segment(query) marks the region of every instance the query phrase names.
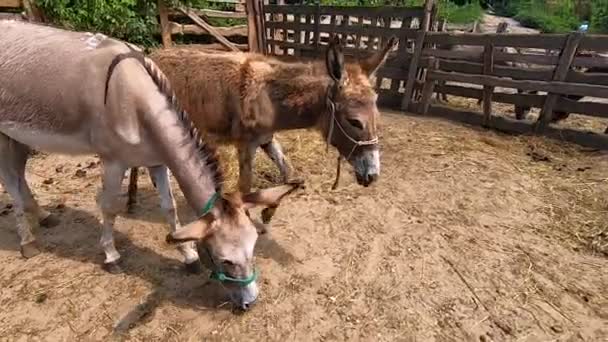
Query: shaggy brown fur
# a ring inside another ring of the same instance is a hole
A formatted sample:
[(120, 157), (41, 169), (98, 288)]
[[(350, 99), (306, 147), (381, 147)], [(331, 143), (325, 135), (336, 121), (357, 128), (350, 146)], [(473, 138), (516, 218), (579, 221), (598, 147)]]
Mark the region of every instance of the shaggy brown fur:
[[(168, 77), (185, 110), (189, 112), (196, 127), (219, 138), (224, 142), (236, 144), (239, 149), (241, 169), (238, 189), (245, 193), (251, 186), (251, 164), (256, 148), (261, 145), (281, 170), (286, 182), (289, 177), (286, 162), (278, 144), (272, 137), (275, 132), (283, 130), (315, 127), (327, 136), (331, 120), (327, 107), (329, 89), (337, 84), (337, 91), (330, 96), (336, 107), (336, 120), (346, 131), (342, 134), (334, 132), (330, 138), (332, 145), (336, 146), (342, 155), (354, 158), (365, 151), (365, 147), (357, 147), (355, 151), (353, 142), (345, 134), (358, 141), (370, 140), (377, 136), (376, 128), (378, 112), (376, 106), (376, 94), (369, 78), (385, 61), (388, 54), (396, 44), (397, 39), (391, 39), (384, 49), (367, 59), (344, 64), (338, 43), (329, 47), (326, 61), (295, 62), (289, 63), (272, 57), (249, 53), (206, 52), (185, 48), (159, 49), (150, 55)], [(130, 203), (134, 203), (136, 187), (131, 184), (129, 195)], [(266, 148), (270, 143), (276, 149)]]

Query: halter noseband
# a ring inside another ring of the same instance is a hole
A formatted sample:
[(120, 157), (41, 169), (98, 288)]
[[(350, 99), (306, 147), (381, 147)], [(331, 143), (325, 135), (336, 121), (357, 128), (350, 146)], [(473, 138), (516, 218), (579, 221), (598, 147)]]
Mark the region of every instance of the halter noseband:
[[(328, 133), (326, 139), (326, 151), (328, 151), (332, 136), (333, 136), (334, 126), (337, 126), (345, 137), (353, 143), (353, 147), (346, 158), (348, 160), (357, 148), (361, 146), (373, 145), (378, 144), (378, 138), (377, 136), (369, 140), (358, 140), (349, 135), (340, 123), (336, 116), (336, 106), (332, 98), (336, 95), (341, 86), (338, 82), (335, 82), (328, 86), (326, 94), (326, 105), (329, 115), (329, 122)], [(336, 178), (332, 186), (332, 190), (336, 189), (338, 185), (340, 177), (341, 162), (342, 156), (340, 153), (337, 160)]]
[(333, 135), (334, 127), (337, 126), (347, 139), (353, 143), (353, 147), (350, 152), (346, 158), (348, 160), (352, 155), (357, 148), (361, 146), (373, 145), (377, 144), (379, 140), (377, 136), (369, 140), (358, 140), (349, 135), (340, 123), (336, 116), (336, 106), (332, 98), (335, 96), (340, 86), (336, 81), (335, 83), (329, 86), (326, 93), (326, 104), (329, 115), (329, 124), (328, 133), (326, 139), (327, 149), (328, 149)]

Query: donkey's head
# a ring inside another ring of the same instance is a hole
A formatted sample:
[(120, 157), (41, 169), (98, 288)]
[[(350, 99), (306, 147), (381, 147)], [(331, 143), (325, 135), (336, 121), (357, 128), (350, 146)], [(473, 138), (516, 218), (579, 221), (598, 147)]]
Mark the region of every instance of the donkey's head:
[(328, 118), (322, 122), (323, 132), (330, 144), (336, 147), (341, 155), (353, 166), (358, 184), (368, 186), (377, 179), (380, 173), (380, 163), (377, 126), (379, 118), (379, 112), (377, 106), (377, 96), (370, 79), (385, 62), (390, 51), (397, 44), (397, 40), (394, 36), (382, 50), (368, 58), (354, 63), (345, 63), (339, 39), (336, 35), (331, 42), (326, 53), (326, 70), (330, 78), (330, 84), (328, 88), (326, 98)]
[(257, 229), (263, 223), (252, 220), (248, 213), (248, 209), (258, 206), (275, 209), (279, 204), (281, 199), (299, 187), (302, 183), (291, 183), (247, 194), (233, 193), (220, 197), (216, 195), (209, 200), (207, 213), (193, 222), (172, 233), (167, 236), (167, 242), (176, 243), (191, 241), (199, 242), (211, 264), (212, 272), (211, 277), (220, 282), (227, 291), (232, 302), (239, 308), (245, 310), (249, 309), (258, 297), (257, 274), (254, 258), (254, 249), (258, 236)]

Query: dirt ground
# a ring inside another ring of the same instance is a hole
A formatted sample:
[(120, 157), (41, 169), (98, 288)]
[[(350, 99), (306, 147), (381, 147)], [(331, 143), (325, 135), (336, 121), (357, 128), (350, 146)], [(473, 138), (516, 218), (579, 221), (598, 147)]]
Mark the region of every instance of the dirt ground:
[[(344, 169), (340, 188), (332, 192), (336, 152), (325, 153), (323, 140), (312, 132), (298, 131), (278, 136), (296, 169), (307, 180), (307, 188), (285, 200), (276, 215), (269, 235), (260, 237), (257, 247), (257, 263), (261, 270), (261, 299), (249, 313), (238, 315), (232, 313), (219, 288), (204, 276), (185, 275), (178, 252), (163, 241), (168, 228), (160, 213), (157, 197), (147, 177), (140, 178), (140, 205), (135, 214), (121, 216), (116, 223), (117, 247), (123, 256), (125, 275), (109, 275), (100, 268), (104, 255), (98, 244), (100, 215), (94, 204), (101, 172), (95, 157), (35, 156), (28, 165), (28, 178), (41, 204), (62, 216), (61, 226), (35, 231), (45, 252), (30, 260), (21, 259), (8, 194), (0, 190), (0, 341), (245, 341), (359, 341), (607, 341), (608, 332), (608, 157), (601, 151), (590, 151), (573, 144), (526, 135), (511, 135), (433, 118), (384, 112), (381, 131), (383, 173), (380, 182), (368, 189), (355, 185), (350, 167)], [(266, 186), (277, 179), (277, 173), (263, 155), (259, 155), (257, 185)], [(224, 148), (223, 163), (234, 185), (234, 151)], [(176, 190), (185, 223), (193, 218), (180, 193)]]

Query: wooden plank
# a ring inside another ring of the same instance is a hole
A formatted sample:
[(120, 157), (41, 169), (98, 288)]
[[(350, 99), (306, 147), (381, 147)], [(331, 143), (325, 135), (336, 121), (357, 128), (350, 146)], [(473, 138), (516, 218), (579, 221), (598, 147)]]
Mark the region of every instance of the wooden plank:
[(371, 27), (367, 27), (363, 29), (366, 31), (364, 31), (367, 35), (368, 39), (367, 40), (367, 45), (366, 49), (372, 51), (370, 50), (374, 50), (375, 40), (376, 42), (376, 36), (373, 32), (373, 28), (377, 28), (378, 22), (378, 18), (374, 16), (371, 20)]
[(502, 47), (537, 48), (552, 49), (561, 48), (565, 42), (567, 35), (563, 34), (510, 34), (506, 35), (499, 33), (477, 33), (429, 32), (426, 42), (441, 45), (463, 45), (484, 46), (488, 44), (494, 44), (495, 47)]
[[(555, 106), (561, 111), (603, 118), (608, 118), (608, 104), (599, 102), (575, 101), (563, 97), (559, 97)], [(541, 108), (545, 101), (546, 95), (528, 94), (512, 94), (508, 93), (494, 92), (493, 97), (493, 102), (505, 103), (510, 104), (529, 107)], [(452, 85), (436, 85), (437, 92), (442, 92), (454, 96), (477, 99), (483, 99), (483, 91), (479, 89), (465, 87)]]
[(240, 51), (234, 44), (229, 41), (223, 36), (212, 26), (207, 23), (201, 18), (189, 9), (189, 8), (182, 6), (179, 7), (180, 12), (181, 12), (187, 16), (202, 28), (206, 30), (210, 34), (229, 50), (234, 51)]
[[(192, 8), (193, 12), (202, 17), (220, 18), (239, 19), (247, 19), (247, 14), (243, 12), (225, 11), (216, 10), (210, 9), (196, 9)], [(175, 10), (169, 10), (169, 16), (179, 16), (184, 15), (180, 12)]]
[(256, 16), (256, 23), (258, 26), (257, 32), (258, 36), (258, 41), (260, 48), (260, 53), (264, 54), (264, 55), (268, 54), (268, 46), (266, 42), (266, 33), (264, 8), (264, 4), (263, 0), (255, 0)]
[[(516, 62), (529, 64), (546, 65), (555, 65), (558, 61), (558, 57), (554, 56), (527, 54), (516, 54), (496, 51), (494, 58), (495, 62)], [(457, 59), (482, 62), (483, 53), (481, 50), (467, 51), (454, 51), (438, 49), (426, 48), (422, 51), (424, 56), (430, 56), (445, 59)]]
[(321, 19), (320, 6), (318, 3), (315, 7), (314, 18), (314, 45), (317, 49), (319, 47), (320, 39), (320, 25)]
[(408, 72), (408, 78), (406, 82), (404, 95), (401, 106), (402, 110), (407, 111), (413, 94), (414, 89), (413, 87), (419, 64), (421, 57), (426, 35), (430, 25), (430, 17), (434, 4), (434, 0), (428, 0), (425, 2), (424, 15), (415, 43), (415, 50), (411, 60)]
[[(483, 126), (489, 126), (491, 117), (492, 105), (492, 95), (494, 91), (494, 87), (485, 84), (483, 91), (483, 111), (484, 117), (483, 122)], [(493, 59), (494, 47), (492, 44), (487, 44), (484, 49), (484, 56), (483, 73), (486, 75), (491, 75), (493, 72), (494, 63)]]
[[(360, 16), (371, 17), (393, 16), (398, 17), (421, 17), (424, 13), (424, 7), (404, 7), (382, 6), (376, 6), (372, 7), (366, 6), (358, 6), (354, 7), (350, 6), (320, 6), (320, 15), (346, 15), (356, 17)], [(267, 13), (278, 13), (301, 14), (314, 14), (316, 10), (314, 5), (266, 5), (265, 7)]]
[(258, 41), (259, 36), (257, 32), (258, 28), (256, 18), (257, 14), (255, 6), (255, 0), (246, 0), (247, 29), (247, 33), (248, 41), (249, 51), (254, 52), (260, 52), (260, 43), (262, 43)]
[(172, 31), (169, 24), (168, 13), (167, 7), (164, 0), (158, 0), (158, 6), (160, 23), (161, 33), (161, 38), (163, 47), (168, 48), (172, 46), (172, 40), (171, 35)]
[[(494, 63), (493, 71), (491, 75), (499, 77), (507, 77), (515, 79), (547, 81), (551, 80), (553, 74), (553, 70), (548, 68), (544, 69), (520, 68), (508, 66), (498, 65)], [(452, 71), (473, 74), (483, 74), (483, 64), (479, 63), (456, 60), (452, 60), (438, 59), (439, 65), (439, 70), (444, 71)], [(585, 80), (589, 79), (583, 76), (576, 75), (576, 78), (568, 78), (567, 81), (577, 83), (586, 83), (603, 84), (584, 81), (580, 82), (576, 80)], [(431, 57), (425, 57), (421, 62), (420, 67), (426, 67), (427, 60)], [(606, 77), (606, 85), (608, 85), (608, 74)], [(579, 73), (577, 73), (583, 75), (585, 74)]]
[(585, 35), (585, 36), (580, 43), (579, 49), (584, 50), (607, 51), (608, 51), (608, 35), (604, 34), (600, 35), (591, 35)]
[(554, 93), (596, 97), (603, 98), (608, 98), (608, 87), (606, 86), (584, 84), (561, 82), (556, 81), (550, 82), (523, 80), (514, 80), (492, 76), (480, 75), (471, 75), (462, 73), (438, 71), (433, 71), (429, 77), (439, 81), (448, 81), (466, 83), (481, 85), (488, 85), (496, 87), (513, 88), (517, 89), (541, 91)]
[[(355, 26), (346, 26), (336, 25), (331, 23), (329, 24), (319, 24), (319, 31), (323, 32), (355, 35), (358, 34), (369, 34), (375, 36), (389, 37), (393, 35), (400, 36), (404, 35), (410, 38), (415, 38), (418, 30), (412, 29), (392, 28), (376, 26), (367, 26), (363, 27)], [(280, 29), (295, 30), (296, 28), (296, 24), (292, 22), (281, 22), (274, 21), (270, 22), (267, 22), (266, 26), (270, 28)], [(301, 24), (299, 28), (303, 30), (307, 30), (311, 31), (316, 29), (314, 24)], [(375, 21), (377, 24), (377, 19)]]
[[(173, 22), (169, 22), (169, 30), (170, 34), (186, 34), (199, 35), (210, 34), (208, 31), (202, 28), (198, 25), (190, 24), (181, 24)], [(239, 36), (248, 37), (248, 25), (237, 25), (239, 26), (223, 27), (215, 27), (216, 32), (224, 37), (233, 36)]]
[[(564, 81), (570, 68), (579, 45), (584, 35), (583, 33), (579, 32), (568, 34), (568, 38), (560, 56), (560, 61), (554, 72), (553, 81)], [(535, 129), (537, 132), (541, 131), (549, 122), (553, 114), (553, 109), (560, 94), (553, 93), (549, 93), (546, 99), (537, 122)]]
[(0, 7), (5, 8), (21, 8), (22, 6), (21, 0), (0, 0)]

